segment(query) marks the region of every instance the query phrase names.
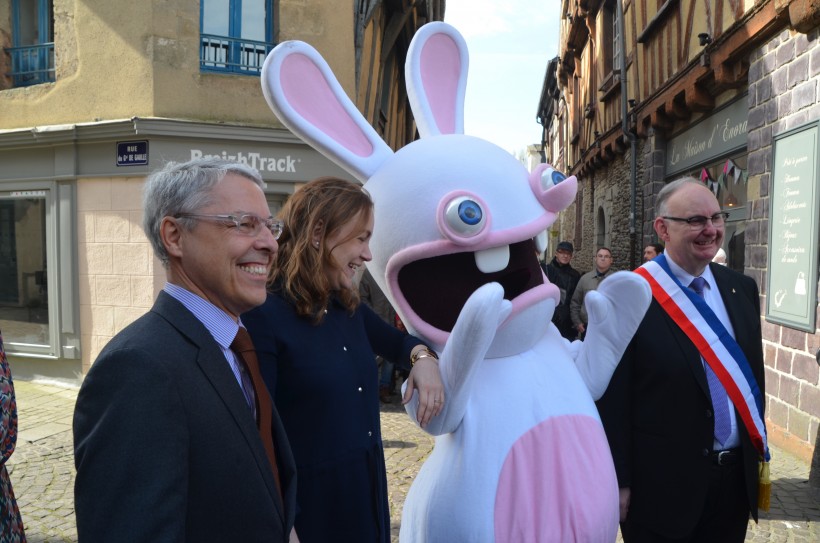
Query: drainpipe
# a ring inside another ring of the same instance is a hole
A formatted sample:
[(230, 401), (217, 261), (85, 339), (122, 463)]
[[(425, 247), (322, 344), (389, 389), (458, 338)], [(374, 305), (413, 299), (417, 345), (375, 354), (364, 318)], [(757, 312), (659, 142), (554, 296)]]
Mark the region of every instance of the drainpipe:
[(626, 72), (626, 44), (624, 19), (623, 0), (617, 0), (617, 12), (620, 42), (621, 57), (620, 76), (621, 90), (622, 124), (623, 133), (630, 142), (631, 163), (630, 168), (630, 208), (629, 223), (630, 245), (630, 269), (634, 269), (636, 265), (636, 210), (637, 188), (637, 135), (630, 129), (628, 114), (628, 92)]

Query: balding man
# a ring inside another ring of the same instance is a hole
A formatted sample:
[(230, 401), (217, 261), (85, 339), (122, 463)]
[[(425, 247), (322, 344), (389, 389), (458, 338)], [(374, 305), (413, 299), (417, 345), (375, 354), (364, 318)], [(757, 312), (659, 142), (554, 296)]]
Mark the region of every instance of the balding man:
[(758, 460), (767, 455), (763, 422), (764, 376), (758, 289), (753, 279), (711, 262), (721, 245), (727, 216), (710, 190), (699, 181), (689, 178), (667, 184), (658, 195), (658, 214), (653, 226), (666, 247), (664, 253), (636, 270), (652, 284), (653, 302), (623, 357), (598, 407), (609, 439), (620, 486), (622, 531), (625, 542), (744, 542), (749, 516), (757, 520)]

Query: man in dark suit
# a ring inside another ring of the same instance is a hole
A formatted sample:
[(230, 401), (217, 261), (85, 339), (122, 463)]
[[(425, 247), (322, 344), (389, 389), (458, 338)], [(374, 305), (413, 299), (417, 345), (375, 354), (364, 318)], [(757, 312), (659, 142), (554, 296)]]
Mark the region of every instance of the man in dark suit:
[(147, 179), (144, 200), (144, 228), (157, 256), (166, 268), (168, 281), (152, 309), (114, 337), (96, 359), (79, 392), (74, 415), (75, 466), (75, 507), (79, 542), (287, 542), (291, 536), (295, 513), (295, 466), (285, 433), (264, 384), (257, 386), (255, 354), (232, 343), (245, 333), (238, 316), (265, 301), (267, 276), (283, 225), (271, 218), (258, 171), (216, 159), (169, 165)]
[[(694, 344), (653, 296), (652, 304), (626, 351), (598, 407), (609, 439), (619, 481), (623, 538), (627, 542), (743, 542), (750, 513), (757, 521), (758, 463), (760, 455), (724, 389), (712, 392), (708, 370)], [(697, 180), (689, 178), (670, 183), (658, 194), (658, 215), (653, 226), (665, 245), (665, 255), (643, 266), (648, 269), (659, 269), (663, 260), (683, 291), (699, 277), (706, 281), (699, 294), (740, 346), (760, 391), (764, 395), (764, 374), (758, 290), (753, 279), (710, 262), (723, 241), (725, 217), (713, 193)]]

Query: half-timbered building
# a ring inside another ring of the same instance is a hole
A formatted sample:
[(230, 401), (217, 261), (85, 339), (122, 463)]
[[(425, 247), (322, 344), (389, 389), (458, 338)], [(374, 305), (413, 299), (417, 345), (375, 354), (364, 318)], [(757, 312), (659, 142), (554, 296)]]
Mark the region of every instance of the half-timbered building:
[(818, 430), (820, 423), (820, 338), (817, 327), (818, 239), (820, 216), (818, 128), (820, 117), (820, 9), (816, 1), (798, 0), (562, 0), (559, 55), (546, 76), (538, 112), (543, 126), (543, 158), (579, 177), (579, 191), (574, 207), (564, 212), (550, 241), (571, 240), (576, 248), (575, 262), (590, 263), (597, 246), (611, 246), (616, 268), (631, 269), (641, 264), (641, 248), (656, 239), (653, 227), (656, 195), (666, 182), (690, 175), (708, 184), (729, 216), (724, 242), (729, 266), (755, 278), (760, 288), (767, 373), (767, 414), (771, 440), (815, 462), (813, 477), (820, 481)]

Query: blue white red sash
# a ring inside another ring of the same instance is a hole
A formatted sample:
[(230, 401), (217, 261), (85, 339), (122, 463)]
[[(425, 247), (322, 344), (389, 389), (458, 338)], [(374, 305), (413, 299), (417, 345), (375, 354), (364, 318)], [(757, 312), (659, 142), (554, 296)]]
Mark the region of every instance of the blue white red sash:
[(763, 398), (759, 387), (753, 375), (749, 364), (741, 348), (702, 297), (682, 285), (672, 273), (665, 255), (661, 255), (634, 271), (649, 281), (654, 298), (694, 344), (705, 361), (712, 369), (722, 383), (728, 394), (761, 457), (768, 461), (770, 457), (767, 442), (765, 423), (763, 419)]

